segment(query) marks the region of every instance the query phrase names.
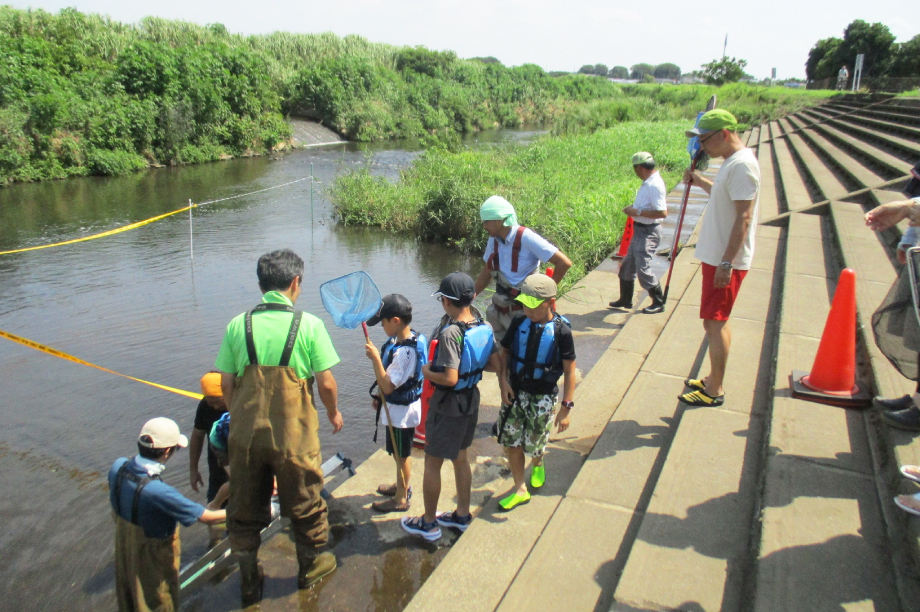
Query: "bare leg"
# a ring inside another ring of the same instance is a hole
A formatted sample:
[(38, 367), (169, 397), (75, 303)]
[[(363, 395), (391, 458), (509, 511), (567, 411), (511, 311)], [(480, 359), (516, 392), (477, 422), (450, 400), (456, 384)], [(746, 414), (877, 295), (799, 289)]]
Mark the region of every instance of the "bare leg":
[(731, 332), (728, 321), (720, 321), (704, 319), (703, 323), (709, 344), (709, 354), (711, 369), (706, 381), (705, 393), (713, 397), (724, 394), (723, 384), (731, 341)]
[[(407, 490), (410, 485), (411, 469), (411, 457), (405, 457), (396, 461), (397, 465), (396, 470), (396, 485), (397, 487), (395, 497), (398, 503), (403, 504), (407, 502)], [(404, 477), (399, 477), (401, 473)]]
[[(466, 516), (470, 515), (471, 490), (472, 478), (471, 469), (468, 462), (466, 449), (460, 451), (457, 457), (453, 462), (457, 494), (457, 506), (456, 511), (458, 516)], [(426, 521), (427, 519), (427, 509), (426, 507)]]
[(514, 482), (514, 488), (512, 493), (516, 492), (523, 493), (527, 492), (525, 481), (525, 458), (523, 449), (520, 445), (513, 447), (506, 447), (505, 449)]
[(423, 492), (425, 511), (424, 520), (429, 523), (436, 520), (437, 507), (441, 490), (441, 467), (443, 463), (443, 459), (426, 454), (425, 459), (425, 468), (423, 480)]

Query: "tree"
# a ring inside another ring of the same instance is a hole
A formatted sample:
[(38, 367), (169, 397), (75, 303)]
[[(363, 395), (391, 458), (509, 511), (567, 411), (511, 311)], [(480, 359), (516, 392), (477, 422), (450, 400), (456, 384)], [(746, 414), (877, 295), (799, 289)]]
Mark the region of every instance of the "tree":
[(608, 69), (606, 65), (600, 63), (595, 65), (594, 69), (594, 73), (598, 76), (607, 77), (608, 75)]
[(592, 65), (583, 65), (578, 71), (579, 73), (584, 74), (594, 74), (594, 66)]
[(887, 76), (898, 77), (916, 77), (920, 76), (920, 35), (917, 35), (908, 42), (896, 45), (887, 71)]
[(656, 78), (675, 80), (680, 78), (681, 72), (680, 67), (672, 63), (664, 63), (655, 67), (654, 74)]
[(625, 79), (629, 78), (629, 71), (626, 67), (622, 66), (615, 66), (608, 71), (608, 77), (613, 78)]
[(744, 71), (747, 61), (743, 59), (739, 60), (733, 57), (719, 60), (714, 60), (707, 64), (702, 65), (701, 76), (707, 84), (720, 86), (727, 83), (738, 82), (745, 75)]
[(806, 78), (811, 81), (828, 78), (836, 76), (839, 66), (834, 69), (836, 50), (842, 41), (838, 38), (826, 38), (818, 41), (809, 52), (806, 64)]
[(655, 66), (645, 63), (637, 64), (631, 67), (631, 78), (636, 79), (642, 79), (647, 74), (654, 75)]
[(844, 31), (844, 37), (834, 54), (838, 64), (837, 69), (844, 65), (848, 66), (852, 73), (857, 54), (865, 54), (863, 69), (863, 76), (879, 76), (887, 67), (888, 60), (892, 53), (892, 48), (895, 38), (886, 25), (879, 23), (870, 24), (862, 20), (854, 20)]

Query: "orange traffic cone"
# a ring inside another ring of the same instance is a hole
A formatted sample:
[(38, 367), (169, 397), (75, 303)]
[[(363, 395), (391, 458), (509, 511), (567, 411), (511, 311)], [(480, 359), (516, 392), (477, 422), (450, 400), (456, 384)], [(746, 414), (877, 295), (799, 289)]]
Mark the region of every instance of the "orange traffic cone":
[(634, 223), (632, 217), (627, 217), (626, 223), (624, 229), (621, 239), (621, 242), (617, 252), (613, 257), (621, 259), (625, 257), (628, 251), (628, 248), (634, 233)]
[(871, 399), (864, 387), (859, 385), (855, 379), (856, 331), (856, 295), (855, 272), (848, 268), (841, 272), (828, 318), (811, 372), (793, 371), (791, 377), (793, 397), (843, 407), (859, 408), (871, 405)]

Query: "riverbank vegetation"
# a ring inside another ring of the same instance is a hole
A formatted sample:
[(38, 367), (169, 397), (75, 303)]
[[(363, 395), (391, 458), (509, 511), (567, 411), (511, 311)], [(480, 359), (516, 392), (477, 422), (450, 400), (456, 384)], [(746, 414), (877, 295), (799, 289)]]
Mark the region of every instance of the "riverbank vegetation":
[(337, 177), (328, 194), (334, 203), (340, 223), (376, 226), (391, 231), (419, 236), (423, 240), (445, 242), (464, 252), (481, 251), (487, 237), (479, 221), (478, 208), (486, 198), (496, 193), (505, 196), (515, 207), (522, 224), (532, 228), (558, 246), (573, 259), (574, 266), (563, 286), (568, 287), (610, 254), (619, 240), (625, 219), (620, 210), (631, 201), (640, 184), (627, 160), (640, 148), (653, 152), (669, 187), (675, 185), (687, 163), (685, 121), (656, 122), (629, 122), (590, 134), (545, 138), (529, 146), (451, 152), (440, 149), (429, 150), (393, 183), (364, 169)]

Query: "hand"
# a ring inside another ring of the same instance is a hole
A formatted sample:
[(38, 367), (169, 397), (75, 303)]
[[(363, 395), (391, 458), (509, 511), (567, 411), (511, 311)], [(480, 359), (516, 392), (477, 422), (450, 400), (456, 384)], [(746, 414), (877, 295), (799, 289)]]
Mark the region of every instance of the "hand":
[(732, 269), (724, 270), (720, 267), (717, 267), (714, 275), (713, 282), (714, 288), (719, 289), (727, 287), (731, 280)]
[(373, 398), (371, 402), (371, 407), (375, 412), (381, 408), (381, 403), (379, 399), (380, 398)]
[(368, 339), (365, 345), (365, 349), (366, 355), (369, 359), (374, 360), (380, 359), (379, 349), (374, 345), (370, 339)]
[(683, 177), (683, 183), (693, 183), (695, 182), (699, 184), (701, 182), (699, 177), (695, 171), (688, 168), (685, 171)]
[(567, 430), (570, 424), (569, 414), (570, 410), (567, 408), (561, 407), (555, 418), (555, 424), (557, 428), (557, 433), (561, 433)]
[(901, 245), (899, 245), (896, 252), (897, 261), (902, 265), (906, 265), (907, 262), (906, 251)]
[(510, 385), (505, 380), (500, 383), (501, 398), (505, 405), (511, 405), (514, 401), (514, 392)]
[(894, 202), (876, 207), (865, 214), (866, 225), (874, 231), (879, 231), (890, 228), (894, 226), (903, 219), (907, 218), (912, 208), (912, 201), (905, 202)]
[(203, 479), (201, 474), (198, 469), (190, 469), (190, 484), (193, 490), (197, 492), (199, 491), (199, 485), (204, 485)]
[(334, 413), (329, 413), (327, 410), (327, 416), (330, 422), (333, 427), (333, 434), (339, 433), (343, 427), (343, 418), (340, 412), (336, 409)]
[(631, 205), (623, 209), (623, 213), (628, 216), (631, 217), (639, 217), (638, 212), (635, 208), (635, 207)]

